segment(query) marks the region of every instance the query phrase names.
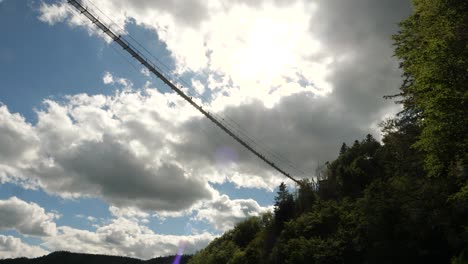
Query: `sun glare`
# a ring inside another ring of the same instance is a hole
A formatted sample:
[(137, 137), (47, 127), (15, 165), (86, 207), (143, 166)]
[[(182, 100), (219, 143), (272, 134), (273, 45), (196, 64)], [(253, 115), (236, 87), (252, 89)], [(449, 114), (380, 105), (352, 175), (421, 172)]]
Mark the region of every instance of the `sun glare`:
[(294, 54), (294, 49), (298, 43), (299, 37), (299, 33), (297, 29), (299, 25), (293, 23), (287, 23), (269, 18), (265, 19), (259, 19), (255, 21), (247, 38), (244, 46), (232, 54), (231, 61), (233, 69), (232, 73), (238, 78), (246, 80), (254, 80), (265, 85), (270, 84), (288, 68), (295, 65), (296, 58)]
[(296, 58), (293, 53), (293, 50), (298, 41), (297, 30), (294, 30), (295, 25), (285, 24), (280, 21), (276, 21), (271, 19), (261, 19), (256, 21), (251, 31), (245, 46), (234, 53), (232, 57), (233, 72), (243, 79), (255, 79), (264, 83), (262, 84), (270, 84), (276, 76), (278, 76), (289, 67), (293, 66)]
[[(302, 90), (299, 84), (300, 78), (312, 78), (311, 83), (319, 83), (323, 78), (323, 71), (315, 72), (313, 74), (301, 72), (298, 70), (305, 67), (304, 63), (310, 63), (306, 58), (320, 50), (319, 42), (308, 35), (311, 12), (306, 12), (302, 5), (294, 5), (284, 9), (271, 6), (263, 6), (261, 12), (254, 12), (248, 8), (244, 8), (237, 10), (232, 10), (223, 21), (229, 21), (227, 31), (222, 31), (223, 38), (220, 45), (226, 54), (219, 53), (213, 54), (213, 63), (223, 71), (227, 72), (239, 89), (236, 95), (231, 91), (230, 96), (237, 96), (247, 98), (259, 98), (267, 105), (273, 105), (283, 96), (298, 92)], [(306, 90), (312, 87), (301, 87)]]

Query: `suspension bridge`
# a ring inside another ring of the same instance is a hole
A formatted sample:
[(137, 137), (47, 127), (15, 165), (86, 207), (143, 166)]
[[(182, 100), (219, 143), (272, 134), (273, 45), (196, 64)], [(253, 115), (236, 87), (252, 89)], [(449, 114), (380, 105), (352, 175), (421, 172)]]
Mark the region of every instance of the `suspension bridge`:
[(89, 19), (95, 26), (116, 43), (124, 50), (171, 89), (186, 101), (223, 131), (231, 137), (246, 149), (252, 153), (261, 160), (280, 173), (300, 186), (302, 182), (294, 177), (278, 164), (255, 148), (239, 135), (230, 127), (221, 120), (215, 117), (215, 114), (209, 111), (204, 109), (202, 105), (198, 103), (183, 91), (181, 86), (179, 86), (170, 80), (170, 77), (163, 73), (163, 72), (155, 63), (150, 60), (132, 44), (119, 34), (103, 21), (99, 19), (95, 12), (81, 1), (79, 0), (68, 0), (68, 4), (72, 6), (82, 15)]

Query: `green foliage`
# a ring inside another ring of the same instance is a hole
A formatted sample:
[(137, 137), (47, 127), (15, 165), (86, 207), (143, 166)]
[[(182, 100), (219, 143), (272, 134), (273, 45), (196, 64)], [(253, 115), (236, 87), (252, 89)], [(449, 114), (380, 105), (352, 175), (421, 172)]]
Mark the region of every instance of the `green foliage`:
[(233, 239), (236, 245), (237, 245), (241, 248), (245, 248), (261, 229), (261, 220), (258, 218), (255, 217), (248, 219), (243, 222), (239, 223), (234, 229), (232, 233)]
[(381, 146), (370, 134), (366, 138), (360, 142), (356, 140), (351, 148), (341, 149), (339, 157), (329, 165), (328, 178), (326, 184), (328, 189), (327, 192), (331, 192), (335, 198), (339, 196), (345, 196), (355, 198), (359, 196), (372, 179), (382, 174), (382, 167), (379, 163), (380, 161), (378, 157)]
[(215, 239), (209, 246), (198, 253), (191, 259), (189, 263), (196, 264), (204, 264), (227, 263), (231, 263), (230, 260), (235, 256), (239, 255), (240, 248), (235, 243), (232, 239), (232, 232), (228, 232), (228, 233), (219, 238)]
[(359, 217), (354, 210), (354, 204), (347, 200), (341, 202), (331, 201), (316, 203), (311, 211), (300, 216), (293, 221), (288, 222), (280, 236), (272, 253), (271, 259), (276, 263), (342, 263), (345, 259), (351, 261), (356, 258), (359, 254), (355, 253), (362, 250), (359, 245)]
[[(338, 156), (336, 160), (329, 164), (325, 174), (329, 178), (323, 179), (316, 187), (311, 181), (305, 180), (299, 187), (294, 197), (283, 182), (280, 186), (275, 201), (274, 215), (266, 214), (260, 217), (248, 219), (240, 224), (193, 257), (190, 263), (367, 263), (449, 263), (453, 257), (453, 263), (459, 263), (463, 257), (461, 253), (468, 241), (467, 220), (466, 186), (459, 192), (460, 183), (454, 178), (428, 177), (423, 167), (424, 156), (420, 150), (410, 147), (418, 138), (419, 127), (410, 123), (405, 125), (388, 122), (384, 128), (383, 146), (369, 135), (363, 140), (357, 141)], [(323, 195), (323, 183), (334, 196)]]
[(450, 167), (458, 161), (462, 161), (466, 169), (467, 164), (468, 134), (468, 92), (467, 88), (468, 80), (468, 5), (466, 1), (452, 0), (413, 0), (414, 8), (414, 14), (400, 23), (401, 31), (394, 38), (396, 48), (395, 53), (397, 57), (401, 59), (401, 67), (404, 72), (405, 81), (401, 87), (405, 114), (414, 116), (423, 129), (415, 145), (426, 153), (425, 166), (431, 175), (445, 175)]
[(282, 182), (279, 187), (277, 195), (275, 198), (274, 219), (275, 220), (276, 230), (277, 234), (283, 227), (285, 222), (289, 220), (293, 217), (295, 213), (294, 208), (295, 210), (295, 204), (293, 196), (288, 190), (286, 185)]

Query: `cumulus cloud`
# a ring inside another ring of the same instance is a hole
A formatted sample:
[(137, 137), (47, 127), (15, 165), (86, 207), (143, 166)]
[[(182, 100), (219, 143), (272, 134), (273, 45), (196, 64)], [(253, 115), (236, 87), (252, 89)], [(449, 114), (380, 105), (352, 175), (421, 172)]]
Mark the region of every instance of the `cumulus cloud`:
[[(390, 35), (396, 31), (396, 23), (410, 13), (409, 1), (403, 0), (394, 1), (388, 0), (376, 2), (368, 0), (340, 1), (269, 1), (190, 1), (190, 4), (175, 1), (170, 4), (158, 1), (151, 2), (117, 1), (106, 0), (99, 3), (100, 8), (104, 13), (113, 14), (113, 20), (122, 28), (132, 20), (137, 24), (156, 31), (159, 37), (166, 45), (176, 62), (177, 72), (192, 71), (205, 74), (210, 81), (208, 87), (217, 101), (211, 104), (217, 108), (249, 101), (251, 99), (259, 99), (266, 105), (271, 107), (283, 97), (305, 92), (324, 95), (333, 90), (345, 98), (367, 102), (371, 96), (374, 102), (381, 100), (382, 91), (395, 91), (398, 86), (399, 75), (395, 61), (391, 58), (392, 52)], [(358, 78), (362, 81), (364, 73), (369, 76), (376, 76), (375, 80), (356, 83)], [(40, 14), (51, 17), (58, 12), (44, 8)], [(375, 106), (356, 102), (356, 106), (363, 105), (368, 110)], [(346, 93), (356, 91), (352, 98), (348, 98)], [(74, 14), (68, 21), (72, 24), (76, 19)], [(65, 12), (67, 4), (61, 4), (60, 8)], [(359, 66), (358, 68), (342, 68), (348, 65)], [(201, 12), (194, 17), (193, 9)], [(390, 106), (379, 102), (381, 108)], [(199, 90), (199, 85), (194, 84), (194, 89)], [(191, 6), (193, 10), (188, 11), (187, 6)], [(47, 22), (56, 23), (52, 18)]]
[(69, 226), (62, 226), (56, 227), (52, 221), (57, 216), (53, 214), (46, 214), (42, 208), (33, 203), (27, 203), (15, 197), (0, 202), (0, 230), (15, 229), (22, 234), (40, 236), (40, 246), (33, 246), (22, 242), (20, 238), (0, 235), (0, 258), (15, 257), (36, 257), (46, 254), (50, 251), (65, 251), (114, 255), (129, 256), (144, 259), (176, 254), (181, 243), (184, 244), (185, 254), (192, 254), (206, 246), (215, 236), (207, 232), (200, 232), (196, 234), (178, 235), (166, 235), (158, 234), (146, 226), (150, 215), (135, 208), (125, 208), (109, 207), (112, 219), (104, 221), (96, 221), (97, 219), (91, 216), (77, 215), (75, 217), (86, 219), (95, 226), (95, 231), (74, 228)]
[(113, 75), (109, 72), (105, 72), (105, 75), (104, 73), (103, 80), (102, 78), (104, 84), (113, 84), (114, 82)]
[(54, 4), (48, 5), (43, 3), (40, 8), (41, 13), (38, 19), (51, 25), (52, 25), (58, 22), (60, 22), (64, 20), (68, 17), (69, 13), (70, 10), (66, 8), (67, 7), (62, 4)]
[[(82, 95), (70, 96), (66, 102), (46, 101), (47, 108), (38, 113), (38, 122), (34, 128), (35, 135), (40, 139), (37, 154), (40, 158), (22, 173), (36, 180), (48, 192), (71, 197), (88, 196), (101, 197), (112, 204), (121, 207), (135, 206), (147, 210), (175, 211), (188, 208), (200, 200), (210, 198), (213, 191), (207, 182), (218, 183), (230, 181), (241, 187), (261, 187), (271, 189), (282, 180), (278, 174), (227, 136), (207, 120), (202, 118), (173, 94), (162, 94), (153, 88), (142, 92), (121, 91), (114, 96), (92, 96)], [(237, 107), (229, 107), (222, 113), (232, 117), (244, 127), (255, 128), (249, 132), (258, 136), (265, 142), (275, 142), (271, 148), (276, 152), (282, 152), (307, 168), (313, 169), (318, 159), (334, 156), (336, 143), (343, 138), (351, 140), (353, 135), (364, 133), (365, 121), (354, 120), (355, 125), (344, 129), (341, 124), (346, 122), (341, 112), (321, 114), (329, 108), (326, 102), (304, 96), (282, 99), (277, 108), (269, 109), (259, 101)], [(317, 104), (310, 104), (310, 100), (317, 100)], [(282, 121), (273, 123), (269, 120)]]
[(232, 200), (226, 195), (221, 195), (206, 204), (198, 210), (194, 218), (197, 220), (203, 220), (213, 225), (218, 231), (225, 231), (234, 227), (234, 225), (248, 217), (258, 216), (262, 213), (273, 210), (270, 208), (260, 206), (254, 199), (238, 199)]
[(28, 203), (16, 197), (12, 197), (6, 200), (0, 200), (0, 230), (16, 230), (20, 233), (25, 235), (42, 236), (50, 236), (55, 234), (56, 230), (56, 225), (53, 219), (57, 216), (53, 213), (46, 213), (44, 209), (38, 205), (32, 202)]
[(145, 223), (149, 222), (150, 214), (137, 208), (133, 207), (125, 207), (121, 208), (113, 206), (112, 205), (109, 209), (110, 213), (114, 216), (118, 218), (126, 218), (131, 220), (135, 222), (139, 222), (140, 221), (144, 223)]
[[(221, 183), (229, 181), (240, 187), (250, 187), (271, 189), (284, 179), (278, 174), (227, 136), (207, 120), (203, 118), (173, 94), (163, 94), (154, 89), (148, 89), (143, 92), (123, 91), (113, 96), (96, 96), (81, 95), (71, 96), (63, 102), (46, 101), (46, 108), (38, 113), (38, 122), (30, 132), (40, 140), (30, 146), (37, 157), (27, 168), (17, 168), (17, 177), (31, 178), (47, 192), (67, 197), (78, 197), (89, 196), (102, 198), (112, 205), (120, 207), (137, 207), (144, 210), (169, 211), (173, 212), (188, 209), (199, 201), (209, 199), (213, 196), (213, 190), (208, 183)], [(269, 108), (259, 101), (235, 107), (227, 107), (221, 114), (230, 116), (243, 127), (249, 128), (249, 132), (267, 144), (275, 152), (281, 153), (312, 172), (318, 161), (334, 158), (340, 141), (349, 141), (368, 132), (373, 120), (360, 115), (356, 116), (344, 115), (348, 108), (338, 109), (332, 107), (335, 97), (317, 98), (312, 95), (296, 95), (282, 99), (275, 108)], [(378, 118), (380, 113), (376, 112), (373, 117)]]
[(49, 252), (37, 246), (32, 246), (24, 243), (18, 238), (12, 236), (8, 236), (0, 235), (0, 259), (5, 258), (29, 257), (37, 257), (45, 255), (49, 253)]
[[(193, 174), (182, 163), (178, 163), (167, 142), (175, 141), (174, 136), (166, 133), (171, 121), (160, 118), (161, 113), (153, 108), (154, 104), (163, 103), (172, 115), (177, 116), (178, 110), (171, 109), (166, 98), (162, 94), (156, 93), (152, 96), (144, 96), (138, 93), (123, 92), (115, 97), (93, 96), (81, 95), (70, 97), (67, 106), (51, 101), (46, 102), (46, 109), (38, 113), (38, 122), (34, 128), (29, 130), (30, 136), (40, 138), (27, 148), (37, 156), (26, 168), (16, 167), (17, 171), (16, 177), (33, 178), (45, 191), (67, 197), (78, 197), (87, 196), (100, 197), (112, 204), (122, 207), (133, 206), (148, 210), (175, 211), (188, 208), (198, 200), (209, 199), (213, 191), (204, 178)], [(7, 113), (5, 117), (24, 125), (24, 120), (16, 120), (18, 116)], [(0, 134), (0, 140), (5, 142), (9, 139), (10, 134)], [(4, 162), (3, 164), (14, 167), (14, 162)], [(10, 172), (2, 170), (5, 174)]]
[[(212, 234), (205, 232), (192, 235), (164, 235), (156, 233), (146, 226), (139, 220), (148, 216), (128, 210), (120, 211), (116, 208), (111, 208), (114, 218), (104, 224), (94, 224), (97, 230), (93, 231), (79, 229), (67, 226), (59, 226), (56, 233), (50, 236), (41, 237), (40, 246), (32, 246), (22, 242), (19, 238), (0, 235), (0, 258), (17, 257), (37, 257), (48, 253), (48, 251), (68, 251), (75, 252), (127, 256), (145, 259), (176, 254), (181, 244), (184, 244), (185, 254), (192, 254), (203, 248), (216, 237)], [(94, 218), (87, 217), (89, 221), (95, 222)], [(77, 217), (83, 218), (84, 216), (78, 215)]]
[(343, 1), (331, 0), (333, 1), (318, 0), (317, 4), (321, 10), (309, 20), (309, 33), (322, 42), (325, 48), (324, 52), (334, 54), (335, 59), (330, 66), (329, 79), (333, 84), (334, 90), (332, 96), (335, 104), (356, 116), (371, 122), (379, 122), (383, 116), (396, 112), (399, 108), (391, 102), (381, 100), (383, 95), (396, 94), (401, 82), (400, 76), (401, 72), (398, 68), (398, 63), (393, 57), (393, 49), (391, 35), (397, 32), (397, 23), (410, 14), (410, 1), (402, 0), (393, 1), (389, 0), (381, 1), (363, 0)]
[[(194, 201), (204, 198), (209, 198), (209, 187), (204, 183), (194, 177), (187, 176), (183, 169), (175, 164), (167, 162), (159, 164), (139, 158), (122, 144), (114, 140), (104, 137), (101, 142), (85, 142), (73, 149), (64, 153), (55, 159), (57, 166), (50, 168), (41, 167), (37, 172), (43, 184), (55, 192), (68, 191), (69, 195), (78, 196), (84, 194), (96, 196), (101, 196), (112, 204), (123, 206), (134, 205), (147, 210), (176, 210), (189, 207)], [(70, 175), (64, 179), (63, 175)]]
[[(186, 71), (205, 72), (211, 80), (209, 87), (211, 92), (220, 98), (219, 106), (247, 101), (251, 98), (262, 99), (266, 105), (271, 106), (284, 96), (305, 91), (319, 93), (328, 92), (332, 88), (326, 80), (328, 60), (323, 59), (312, 61), (304, 59), (320, 52), (320, 43), (308, 34), (308, 21), (316, 9), (313, 3), (293, 1), (288, 4), (281, 4), (277, 1), (260, 1), (258, 5), (250, 2), (222, 1), (175, 1), (168, 4), (163, 1), (146, 2), (110, 1), (99, 1), (99, 7), (105, 14), (112, 14), (112, 22), (103, 17), (104, 22), (117, 28), (122, 28), (131, 21), (141, 26), (157, 31), (159, 38), (164, 41), (176, 62), (176, 72), (181, 73)], [(82, 26), (93, 32), (86, 20), (79, 20), (79, 15), (71, 11), (65, 2), (58, 4), (44, 4), (40, 10), (42, 20), (51, 24), (65, 20), (73, 26)], [(68, 17), (58, 16), (54, 8), (58, 8), (67, 13)], [(202, 12), (193, 17), (194, 10)], [(299, 79), (303, 81), (301, 86), (296, 83)], [(227, 92), (231, 100), (223, 96)], [(84, 0), (85, 5), (94, 6)]]
[[(272, 126), (265, 132), (260, 125), (248, 126), (252, 118), (237, 115), (235, 120), (254, 135), (258, 135), (276, 150), (300, 164), (303, 170), (309, 171), (320, 162), (333, 158), (332, 152), (343, 141), (350, 141), (368, 132), (378, 134), (378, 122), (399, 110), (392, 103), (383, 101), (382, 96), (396, 92), (400, 82), (400, 74), (397, 63), (392, 57), (391, 34), (397, 31), (396, 23), (410, 13), (410, 6), (407, 0), (374, 2), (369, 0), (341, 1), (217, 1), (191, 2), (202, 15), (193, 17), (176, 1), (170, 4), (158, 2), (103, 1), (99, 4), (104, 13), (113, 14), (118, 24), (123, 27), (130, 21), (155, 31), (168, 48), (176, 62), (177, 72), (192, 71), (208, 79), (202, 86), (199, 80), (192, 81), (194, 91), (211, 95), (207, 107), (217, 112), (241, 112), (248, 115), (259, 111), (272, 120), (276, 120), (273, 115), (278, 114), (292, 118), (284, 122), (284, 126), (302, 129), (286, 131)], [(309, 152), (286, 147), (279, 142), (300, 142), (298, 147)], [(328, 133), (308, 134), (305, 139), (302, 132), (314, 133), (322, 125), (328, 129)], [(270, 185), (254, 177), (249, 186)], [(279, 140), (270, 134), (290, 135), (293, 140)], [(288, 113), (292, 105), (294, 117)], [(252, 113), (246, 113), (243, 109), (250, 109)], [(302, 164), (305, 156), (308, 164)], [(185, 23), (189, 16), (191, 23)], [(264, 110), (261, 103), (268, 109)], [(225, 109), (231, 107), (239, 109)]]
[[(127, 89), (131, 89), (133, 85), (133, 84), (130, 80), (123, 78), (117, 78), (113, 76), (110, 72), (105, 72), (102, 79), (103, 83), (107, 85), (118, 84), (122, 85), (123, 87)], [(149, 72), (148, 70), (144, 71), (142, 68), (142, 74), (146, 76), (149, 76)]]
[(94, 232), (65, 226), (59, 227), (57, 236), (44, 238), (43, 246), (53, 251), (58, 250), (64, 250), (76, 252), (129, 256), (144, 259), (176, 254), (181, 242), (186, 244), (184, 253), (188, 254), (192, 254), (204, 247), (215, 237), (208, 233), (204, 233), (196, 235), (181, 236), (156, 234), (147, 227), (129, 219), (124, 217), (114, 218), (110, 223), (98, 227)]
[(11, 114), (6, 105), (0, 105), (0, 134), (3, 136), (0, 136), (0, 165), (15, 164), (23, 163), (29, 161), (34, 158), (35, 150), (36, 149), (29, 147), (37, 145), (37, 137), (35, 137), (32, 126), (26, 122), (22, 116), (18, 114)]

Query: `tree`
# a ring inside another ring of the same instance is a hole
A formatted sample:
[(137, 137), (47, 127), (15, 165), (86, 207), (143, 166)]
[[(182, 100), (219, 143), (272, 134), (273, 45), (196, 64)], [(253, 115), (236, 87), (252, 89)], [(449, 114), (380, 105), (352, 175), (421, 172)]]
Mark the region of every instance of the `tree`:
[(261, 227), (261, 220), (256, 217), (252, 217), (242, 222), (237, 224), (233, 231), (233, 240), (239, 247), (244, 248), (255, 238), (256, 234), (260, 231)]
[(400, 23), (401, 31), (393, 37), (396, 47), (395, 54), (401, 61), (400, 66), (403, 70), (404, 81), (401, 87), (401, 95), (404, 108), (403, 116), (410, 116), (423, 127), (415, 146), (425, 152), (425, 167), (432, 176), (447, 175), (451, 166), (461, 166), (466, 173), (468, 154), (468, 91), (467, 87), (468, 79), (468, 5), (467, 1), (451, 0), (413, 0), (414, 14)]
[(339, 154), (342, 155), (348, 150), (348, 148), (346, 144), (347, 143), (343, 143), (340, 149), (340, 150)]
[[(415, 128), (420, 131), (412, 145), (421, 152), (424, 158), (424, 168), (432, 178), (444, 178), (440, 181), (434, 180), (423, 181), (412, 177), (412, 186), (416, 182), (426, 190), (435, 189), (425, 194), (440, 206), (437, 215), (446, 214), (437, 223), (444, 232), (458, 235), (444, 235), (448, 241), (450, 250), (459, 250), (463, 240), (467, 239), (468, 228), (465, 223), (468, 216), (466, 202), (468, 183), (468, 93), (467, 85), (468, 81), (468, 5), (467, 1), (447, 0), (413, 0), (414, 14), (400, 23), (401, 30), (394, 38), (396, 48), (395, 53), (400, 60), (405, 79), (401, 87), (401, 102), (404, 107), (395, 123), (398, 127)], [(396, 165), (400, 168), (411, 164), (407, 161), (415, 161), (414, 156), (409, 156), (408, 160)], [(415, 174), (417, 166), (412, 166), (411, 174)], [(426, 200), (421, 206), (426, 206), (430, 203)], [(436, 215), (433, 211), (430, 215)]]
[(279, 234), (283, 227), (285, 222), (291, 219), (294, 215), (294, 199), (292, 194), (288, 190), (286, 185), (283, 181), (279, 187), (279, 189), (275, 198), (275, 203), (274, 214), (275, 218), (276, 230)]
[(378, 156), (381, 145), (369, 134), (366, 138), (360, 142), (355, 139), (353, 146), (344, 153), (338, 156), (338, 158), (330, 164), (327, 174), (329, 179), (320, 183), (323, 187), (321, 192), (322, 198), (329, 197), (335, 198), (346, 197), (354, 198), (359, 197), (365, 188), (375, 177), (382, 176), (382, 168), (380, 159)]

